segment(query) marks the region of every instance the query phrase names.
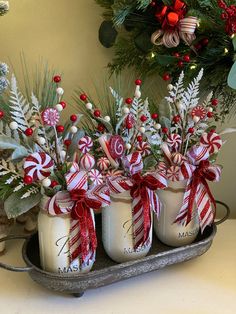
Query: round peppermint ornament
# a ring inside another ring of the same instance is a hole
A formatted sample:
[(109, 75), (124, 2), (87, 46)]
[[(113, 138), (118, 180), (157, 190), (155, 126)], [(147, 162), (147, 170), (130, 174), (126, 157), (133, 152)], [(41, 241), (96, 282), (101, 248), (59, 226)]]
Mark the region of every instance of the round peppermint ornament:
[(213, 132), (208, 132), (210, 133), (203, 133), (200, 139), (200, 145), (208, 148), (210, 154), (218, 153), (218, 152), (222, 146), (222, 142), (221, 138), (217, 133)]
[(170, 147), (175, 151), (177, 151), (181, 144), (182, 140), (181, 141), (181, 136), (178, 134), (170, 134), (167, 139), (167, 143), (169, 147)]
[(192, 118), (197, 117), (201, 118), (199, 119), (204, 119), (206, 117), (207, 113), (206, 109), (202, 106), (195, 106), (197, 107), (193, 108), (191, 114)]
[(86, 136), (82, 137), (79, 141), (78, 146), (79, 150), (83, 153), (88, 153), (91, 149), (93, 147), (93, 143), (92, 139), (88, 136)]
[(103, 177), (101, 173), (96, 169), (92, 169), (88, 174), (89, 179), (91, 180), (94, 185), (99, 185), (103, 183)]
[(58, 112), (55, 108), (46, 108), (42, 113), (42, 119), (44, 124), (50, 126), (56, 126), (60, 119), (60, 116)]
[(137, 146), (137, 151), (144, 157), (148, 156), (149, 154), (150, 156), (151, 150), (151, 149), (150, 145), (146, 142), (139, 142)]
[(97, 164), (99, 168), (101, 171), (105, 171), (109, 168), (110, 164), (110, 162), (108, 158), (106, 157), (102, 157), (98, 159)]
[(46, 178), (50, 175), (52, 168), (53, 170), (54, 163), (51, 157), (47, 154), (43, 152), (38, 153), (38, 152), (32, 154), (26, 158), (23, 166), (25, 173), (25, 175), (32, 177), (34, 182), (35, 181), (42, 180)]
[(89, 171), (93, 168), (95, 164), (95, 160), (93, 156), (88, 153), (84, 154), (81, 158), (80, 163), (80, 167), (84, 170)]

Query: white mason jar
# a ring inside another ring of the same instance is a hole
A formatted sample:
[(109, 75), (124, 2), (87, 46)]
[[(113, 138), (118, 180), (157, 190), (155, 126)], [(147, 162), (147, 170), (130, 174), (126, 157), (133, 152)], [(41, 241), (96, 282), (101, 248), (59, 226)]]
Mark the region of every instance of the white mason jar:
[(158, 220), (154, 216), (154, 229), (157, 236), (161, 242), (170, 246), (176, 247), (186, 245), (192, 243), (196, 238), (198, 234), (199, 230), (199, 222), (196, 207), (194, 204), (194, 209), (193, 218), (190, 223), (186, 226), (178, 223), (174, 223), (175, 220), (183, 203), (184, 193), (186, 186), (186, 181), (182, 181), (176, 182), (168, 181), (168, 187), (164, 190), (158, 190), (157, 193), (159, 198), (162, 205), (160, 216)]
[[(70, 263), (69, 256), (69, 243), (70, 225), (71, 221), (70, 214), (65, 214), (54, 216), (48, 214), (46, 210), (46, 206), (49, 199), (48, 197), (43, 197), (40, 206), (40, 211), (38, 217), (38, 232), (39, 240), (40, 258), (42, 270), (43, 269), (50, 272), (63, 273), (71, 273), (71, 274), (80, 272), (83, 273), (89, 272), (93, 266), (94, 260), (89, 262), (89, 265), (84, 266), (81, 270), (79, 258)], [(91, 209), (91, 213), (94, 223), (94, 214)]]
[[(133, 234), (132, 221), (132, 207), (131, 209), (132, 199), (129, 191), (123, 193), (111, 195), (111, 205), (102, 209), (102, 239), (104, 248), (108, 256), (113, 260), (120, 263), (141, 258), (147, 255), (151, 247), (152, 241), (152, 221), (149, 235), (149, 239), (146, 244), (140, 247), (136, 251), (134, 248)], [(152, 212), (151, 215), (152, 218)]]

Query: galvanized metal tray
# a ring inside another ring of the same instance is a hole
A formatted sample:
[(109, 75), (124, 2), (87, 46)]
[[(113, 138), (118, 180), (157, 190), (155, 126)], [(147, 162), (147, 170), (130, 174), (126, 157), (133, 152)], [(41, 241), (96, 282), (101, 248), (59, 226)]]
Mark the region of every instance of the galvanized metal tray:
[(22, 251), (23, 258), (27, 266), (25, 267), (16, 267), (0, 263), (0, 267), (11, 271), (24, 272), (28, 272), (30, 276), (33, 280), (46, 288), (56, 291), (71, 294), (77, 297), (81, 297), (86, 290), (101, 287), (107, 285), (145, 273), (160, 269), (166, 266), (186, 261), (192, 259), (205, 253), (210, 247), (216, 233), (216, 225), (227, 219), (229, 212), (227, 205), (221, 204), (227, 208), (227, 213), (225, 217), (210, 227), (206, 228), (203, 234), (199, 234), (194, 243), (182, 247), (176, 248), (168, 247), (162, 243), (154, 236), (151, 250), (146, 257), (133, 261), (118, 264), (111, 260), (106, 254), (101, 243), (101, 226), (99, 220), (97, 221), (98, 247), (96, 256), (96, 260), (92, 269), (88, 274), (60, 274), (47, 272), (41, 269), (40, 263), (38, 237), (37, 233), (29, 237), (24, 235), (16, 236), (11, 236), (1, 239), (0, 241), (15, 239), (26, 239)]

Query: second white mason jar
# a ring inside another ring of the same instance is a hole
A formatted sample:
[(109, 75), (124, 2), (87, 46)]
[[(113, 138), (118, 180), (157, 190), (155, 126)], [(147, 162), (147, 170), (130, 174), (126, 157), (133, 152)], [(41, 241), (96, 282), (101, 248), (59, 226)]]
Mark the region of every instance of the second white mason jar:
[(160, 201), (162, 205), (160, 216), (158, 220), (154, 216), (154, 229), (157, 236), (161, 242), (170, 246), (177, 247), (189, 244), (193, 242), (196, 238), (198, 234), (199, 230), (199, 221), (196, 208), (194, 204), (194, 211), (193, 218), (190, 223), (186, 226), (178, 223), (174, 223), (175, 220), (183, 203), (184, 193), (186, 186), (186, 181), (180, 181), (176, 182), (168, 181), (168, 187), (164, 190), (158, 190), (157, 193)]
[[(49, 198), (47, 197), (43, 197), (40, 206), (40, 211), (38, 217), (38, 231), (39, 241), (40, 257), (41, 265), (42, 269), (49, 272), (62, 273), (69, 274), (67, 273), (75, 274), (79, 272), (84, 273), (89, 272), (93, 266), (94, 260), (92, 260), (85, 266), (81, 270), (79, 258), (70, 263), (69, 256), (69, 243), (70, 227), (71, 221), (70, 214), (53, 216), (47, 213), (46, 208)], [(94, 222), (94, 214), (91, 209), (91, 213)]]
[[(129, 191), (118, 194), (111, 194), (111, 205), (102, 209), (102, 239), (104, 248), (109, 257), (116, 262), (120, 263), (141, 258), (147, 255), (151, 247), (152, 241), (152, 220), (148, 241), (144, 245), (135, 250), (134, 247), (133, 235), (132, 218), (132, 199)], [(152, 218), (152, 212), (151, 215)]]

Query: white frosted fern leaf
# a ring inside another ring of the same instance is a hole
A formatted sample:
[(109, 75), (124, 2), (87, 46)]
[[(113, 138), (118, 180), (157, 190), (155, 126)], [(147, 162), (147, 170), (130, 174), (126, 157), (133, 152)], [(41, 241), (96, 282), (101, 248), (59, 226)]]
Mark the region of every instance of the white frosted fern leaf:
[(116, 108), (116, 117), (119, 119), (122, 115), (122, 109), (123, 97), (122, 97), (111, 87), (110, 86), (110, 91), (115, 100)]
[(39, 189), (36, 187), (31, 187), (27, 190), (28, 191), (24, 193), (21, 197), (21, 199), (27, 198), (33, 194), (35, 194), (39, 193)]

